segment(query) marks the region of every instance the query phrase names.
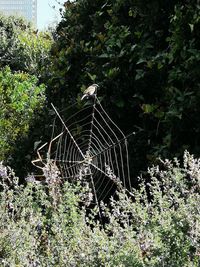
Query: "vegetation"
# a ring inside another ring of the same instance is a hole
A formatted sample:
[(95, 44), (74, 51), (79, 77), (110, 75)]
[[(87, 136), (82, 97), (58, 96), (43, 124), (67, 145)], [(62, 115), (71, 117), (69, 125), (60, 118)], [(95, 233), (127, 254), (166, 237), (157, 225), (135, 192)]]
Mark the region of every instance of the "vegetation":
[(198, 267), (200, 263), (200, 215), (199, 211), (200, 195), (200, 161), (185, 151), (183, 165), (175, 159), (174, 162), (164, 161), (161, 168), (156, 166), (148, 170), (150, 179), (148, 183), (145, 179), (141, 177), (141, 185), (139, 190), (134, 190), (131, 197), (122, 191), (118, 193), (118, 200), (112, 198), (109, 205), (101, 203), (102, 217), (106, 221), (103, 225), (95, 218), (98, 213), (97, 206), (88, 213), (87, 206), (88, 191), (78, 185), (73, 185), (66, 182), (61, 186), (58, 174), (56, 170), (46, 177), (45, 185), (34, 182), (34, 177), (27, 177), (28, 186), (18, 185), (18, 179), (10, 169), (0, 165), (0, 172), (2, 189), (0, 195), (0, 227), (1, 231), (0, 240), (0, 260), (1, 266), (105, 266), (147, 266)]
[(48, 53), (52, 42), (51, 34), (47, 32), (45, 33), (39, 32), (31, 26), (32, 25), (21, 18), (7, 17), (0, 15), (0, 101), (1, 108), (0, 115), (0, 159), (12, 165), (18, 173), (23, 176), (28, 167), (30, 171), (30, 162), (35, 140), (36, 142), (41, 134), (38, 130), (42, 128), (39, 123), (42, 119), (42, 112), (45, 107), (45, 86), (42, 80), (46, 73), (46, 65), (50, 64)]
[(177, 0), (169, 1), (160, 1), (156, 0), (146, 1), (113, 0), (101, 1), (78, 0), (72, 2), (66, 1), (66, 8), (63, 18), (57, 29), (57, 38), (52, 48), (53, 74), (49, 82), (48, 96), (60, 106), (77, 97), (81, 89), (94, 82), (100, 84), (99, 96), (104, 97), (104, 104), (112, 117), (121, 127), (127, 133), (133, 130), (138, 132), (136, 139), (130, 140), (133, 168), (138, 171), (145, 170), (145, 166), (154, 162), (159, 155), (170, 158), (181, 155), (186, 148), (199, 155), (199, 134), (200, 130), (199, 117), (200, 86), (198, 73), (200, 58), (199, 44), (200, 22), (200, 6), (198, 0), (184, 1)]
[[(0, 162), (0, 195), (0, 265), (5, 267), (16, 266), (91, 266), (180, 267), (200, 267), (200, 158), (200, 123), (199, 119), (200, 107), (200, 84), (199, 80), (200, 44), (200, 5), (198, 0), (147, 1), (115, 0), (76, 0), (66, 2), (62, 20), (55, 31), (43, 33), (39, 32), (21, 18), (0, 16)], [(92, 192), (89, 188), (89, 184), (71, 184), (67, 181), (62, 181), (56, 165), (50, 170), (43, 168), (44, 181), (39, 183), (33, 175), (28, 175), (25, 181), (23, 175), (31, 171), (30, 165), (38, 145), (49, 136), (49, 123), (52, 113), (49, 105), (52, 101), (57, 107), (62, 108), (76, 100), (80, 103), (80, 92), (92, 83), (97, 83), (100, 87), (98, 94), (109, 114), (125, 133), (136, 132), (133, 138), (129, 140), (129, 146), (133, 189), (132, 193), (122, 189), (106, 203), (100, 202), (100, 208), (91, 202)], [(14, 172), (23, 173), (18, 178)], [(170, 160), (161, 161), (160, 156)], [(9, 162), (14, 169), (8, 167)]]
[(8, 158), (14, 148), (14, 144), (16, 140), (23, 139), (27, 133), (32, 122), (35, 117), (36, 109), (38, 114), (43, 106), (45, 99), (44, 90), (45, 92), (45, 85), (37, 85), (38, 81), (36, 77), (25, 73), (12, 73), (9, 67), (4, 67), (0, 72), (0, 104), (1, 108), (0, 113), (0, 160), (4, 160)]
[(5, 17), (2, 15), (0, 15), (0, 68), (1, 68), (7, 65), (14, 71), (22, 71), (37, 75), (39, 78), (45, 66), (45, 65), (49, 63), (48, 57), (48, 53), (52, 43), (52, 39), (50, 33), (45, 33), (39, 32), (31, 26), (31, 24), (25, 21), (21, 18), (9, 17)]

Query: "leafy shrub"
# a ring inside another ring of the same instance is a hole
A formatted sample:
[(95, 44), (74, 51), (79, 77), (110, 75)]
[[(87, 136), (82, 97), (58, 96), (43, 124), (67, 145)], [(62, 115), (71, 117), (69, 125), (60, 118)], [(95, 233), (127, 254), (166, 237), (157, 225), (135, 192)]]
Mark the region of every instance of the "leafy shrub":
[(0, 104), (1, 108), (0, 113), (0, 159), (3, 160), (11, 153), (13, 148), (16, 141), (21, 139), (28, 133), (29, 127), (35, 116), (35, 111), (40, 112), (43, 106), (45, 99), (44, 93), (45, 87), (44, 85), (37, 85), (38, 79), (34, 76), (24, 73), (12, 73), (9, 67), (4, 67), (0, 72)]
[(22, 68), (25, 71), (29, 73), (34, 74), (39, 78), (45, 73), (46, 67), (50, 63), (49, 56), (49, 51), (51, 47), (52, 41), (52, 39), (50, 33), (46, 32), (37, 32), (36, 34), (34, 30), (30, 30), (28, 31), (21, 31), (18, 33), (18, 37), (20, 44), (19, 43), (20, 58), (20, 62), (23, 63)]
[[(6, 17), (1, 14), (0, 15), (0, 57), (1, 61), (0, 65), (2, 69), (5, 65), (9, 65), (13, 67), (13, 68), (17, 68), (18, 66), (16, 65), (20, 64), (19, 65), (20, 67), (21, 62), (19, 62), (19, 56), (17, 52), (19, 45), (19, 41), (17, 37), (18, 31), (17, 33), (17, 29), (20, 30), (26, 30), (26, 29), (31, 27), (29, 23), (27, 24), (23, 19), (19, 18), (15, 18), (11, 16), (10, 17)], [(18, 63), (18, 64), (16, 64), (16, 59)]]
[[(22, 180), (28, 169), (30, 170), (30, 160), (32, 153), (35, 140), (40, 140), (43, 135), (42, 129), (43, 129), (45, 113), (42, 109), (44, 101), (44, 85), (40, 85), (50, 74), (46, 68), (50, 63), (49, 52), (52, 42), (51, 34), (47, 32), (39, 32), (29, 23), (22, 18), (11, 16), (6, 17), (0, 14), (0, 95), (1, 93), (0, 102), (1, 107), (0, 116), (0, 160), (5, 159), (11, 165), (20, 176)], [(16, 71), (22, 73), (14, 73)]]
[(57, 171), (47, 176), (45, 184), (40, 184), (31, 176), (27, 178), (28, 186), (20, 185), (12, 170), (0, 165), (1, 186), (0, 201), (0, 261), (2, 266), (127, 266), (152, 266), (197, 267), (200, 263), (199, 255), (200, 251), (200, 215), (199, 211), (200, 195), (200, 160), (185, 152), (183, 165), (175, 159), (173, 163), (168, 160), (162, 162), (162, 170), (157, 166), (153, 167), (148, 170), (150, 181), (140, 177), (140, 188), (129, 194), (122, 190), (118, 195), (118, 200), (113, 198), (109, 204), (101, 203), (102, 218), (107, 221), (102, 225), (96, 218), (98, 211), (97, 206), (88, 213), (84, 204), (89, 191), (79, 185), (74, 186), (65, 181), (61, 186)]
[(200, 53), (199, 49), (200, 31), (200, 10), (199, 1), (195, 0), (188, 1), (172, 0), (157, 1), (107, 0), (101, 1), (77, 0), (72, 2), (66, 1), (66, 10), (56, 32), (56, 39), (52, 49), (53, 71), (49, 83), (49, 98), (58, 102), (57, 106), (65, 105), (66, 101), (76, 98), (82, 89), (94, 82), (100, 84), (99, 96), (104, 96), (104, 102), (109, 113), (126, 133), (140, 129), (135, 141), (130, 139), (131, 149), (130, 149), (134, 163), (135, 172), (146, 169), (147, 162), (155, 162), (156, 157), (171, 158), (182, 155), (184, 150), (188, 149), (199, 156), (200, 149), (199, 144), (200, 129), (199, 118), (199, 102), (200, 96), (199, 69)]
[(7, 17), (0, 15), (0, 67), (10, 66), (11, 69), (16, 71), (21, 70), (39, 76), (49, 62), (49, 58), (48, 56), (52, 41), (51, 35), (45, 31), (45, 33), (39, 32), (27, 22), (24, 19), (11, 16)]

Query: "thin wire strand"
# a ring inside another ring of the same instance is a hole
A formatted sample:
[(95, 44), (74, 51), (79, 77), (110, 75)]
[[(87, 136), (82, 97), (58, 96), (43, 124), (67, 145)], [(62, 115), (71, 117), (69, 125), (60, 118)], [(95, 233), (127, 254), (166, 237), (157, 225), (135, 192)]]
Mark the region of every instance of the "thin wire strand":
[[(90, 180), (94, 196), (95, 201), (99, 208), (100, 213), (99, 201), (105, 198), (114, 190), (118, 187), (121, 181), (124, 187), (129, 189), (131, 188), (128, 152), (128, 145), (127, 138), (115, 123), (111, 119), (102, 106), (96, 94), (92, 105), (84, 107), (73, 114), (65, 121), (52, 103), (52, 106), (56, 115), (52, 125), (52, 136), (48, 148), (49, 158), (55, 162), (61, 173), (62, 179), (70, 179), (70, 181), (76, 181), (80, 178), (84, 180)], [(39, 154), (39, 161), (45, 165), (44, 157)], [(43, 149), (48, 145), (46, 144), (40, 147)], [(71, 105), (70, 108), (75, 107), (75, 105)], [(67, 109), (63, 110), (67, 113)]]

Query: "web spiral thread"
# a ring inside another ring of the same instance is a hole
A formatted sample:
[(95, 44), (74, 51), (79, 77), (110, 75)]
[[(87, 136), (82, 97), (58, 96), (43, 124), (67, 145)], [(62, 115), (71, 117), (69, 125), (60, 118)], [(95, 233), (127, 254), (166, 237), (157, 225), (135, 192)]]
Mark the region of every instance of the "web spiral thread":
[[(92, 105), (90, 102), (86, 102), (84, 108), (77, 108), (77, 105), (74, 105), (64, 111), (60, 112), (52, 105), (56, 115), (52, 127), (52, 137), (50, 142), (45, 144), (38, 149), (38, 153), (39, 159), (35, 161), (41, 163), (45, 166), (50, 162), (58, 167), (62, 179), (67, 179), (73, 182), (79, 181), (83, 182), (85, 181), (90, 184), (96, 199), (94, 200), (99, 201), (114, 194), (117, 188), (122, 187), (130, 191), (131, 187), (129, 166), (128, 147), (127, 138), (115, 123), (111, 119), (102, 106), (98, 98), (95, 96), (92, 100)], [(65, 118), (65, 113), (70, 117)], [(77, 110), (74, 112), (75, 106)]]

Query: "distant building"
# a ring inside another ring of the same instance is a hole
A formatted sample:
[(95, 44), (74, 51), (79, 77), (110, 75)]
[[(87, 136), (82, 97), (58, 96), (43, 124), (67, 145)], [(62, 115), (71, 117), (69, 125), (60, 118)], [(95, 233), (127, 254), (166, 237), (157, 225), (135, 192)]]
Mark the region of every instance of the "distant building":
[(33, 22), (33, 23), (36, 27), (37, 23), (37, 0), (0, 0), (0, 12), (1, 12), (6, 15), (16, 15), (25, 17), (27, 20)]

